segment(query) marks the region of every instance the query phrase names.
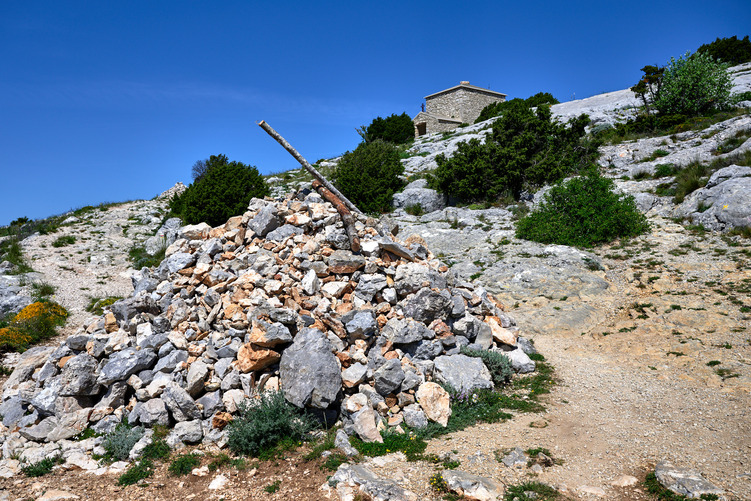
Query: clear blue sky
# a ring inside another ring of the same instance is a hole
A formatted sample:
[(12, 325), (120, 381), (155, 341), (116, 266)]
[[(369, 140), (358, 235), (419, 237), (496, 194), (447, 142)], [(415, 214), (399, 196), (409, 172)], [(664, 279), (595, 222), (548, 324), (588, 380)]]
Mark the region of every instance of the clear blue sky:
[(381, 115), (419, 112), (423, 96), (466, 81), (520, 98), (545, 90), (564, 101), (628, 87), (636, 82), (645, 64), (658, 64), (719, 37), (750, 34), (751, 5), (750, 1), (631, 1), (515, 2), (481, 1), (380, 2), (126, 1), (0, 1), (0, 226), (20, 216), (41, 218), (85, 205), (152, 197), (181, 180), (188, 185), (193, 162), (217, 153), (258, 167), (263, 174), (296, 168), (298, 164), (254, 123), (264, 118), (311, 161), (340, 154), (357, 146), (356, 128)]

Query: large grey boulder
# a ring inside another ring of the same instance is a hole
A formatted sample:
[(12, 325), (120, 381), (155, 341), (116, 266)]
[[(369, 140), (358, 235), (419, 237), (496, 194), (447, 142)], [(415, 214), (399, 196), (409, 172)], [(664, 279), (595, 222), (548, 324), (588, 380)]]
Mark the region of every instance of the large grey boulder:
[(328, 339), (320, 330), (308, 328), (298, 333), (293, 342), (282, 354), (279, 369), (280, 373), (281, 387), (287, 400), (297, 407), (312, 407), (318, 409), (327, 409), (335, 402), (342, 385), (341, 375), (338, 362), (332, 351), (331, 343)]
[(393, 196), (393, 206), (396, 208), (407, 208), (413, 206), (419, 205), (426, 214), (437, 210), (441, 210), (445, 208), (447, 204), (447, 197), (439, 193), (435, 190), (427, 188), (427, 179), (419, 179), (407, 185), (403, 191)]
[(703, 494), (720, 496), (724, 494), (724, 491), (707, 481), (698, 471), (688, 468), (683, 468), (675, 466), (672, 462), (665, 460), (658, 463), (655, 468), (655, 474), (658, 481), (667, 489), (679, 495), (685, 496), (690, 499), (699, 499)]
[(450, 385), (455, 391), (468, 392), (477, 389), (492, 389), (493, 385), (490, 373), (480, 358), (471, 357), (461, 354), (454, 355), (445, 355), (437, 357), (434, 362), (435, 366), (434, 373), (437, 382)]
[(450, 293), (444, 290), (441, 294), (430, 289), (424, 288), (407, 300), (404, 309), (405, 314), (417, 321), (428, 324), (436, 319), (445, 320), (451, 311), (453, 303)]
[(279, 227), (279, 220), (277, 216), (276, 208), (272, 203), (263, 207), (253, 219), (249, 221), (248, 226), (254, 233), (260, 237), (265, 237), (270, 232)]
[(195, 264), (197, 259), (197, 255), (184, 252), (180, 252), (173, 254), (163, 260), (159, 267), (161, 269), (166, 269), (171, 273), (175, 273), (180, 270), (186, 268)]
[(751, 226), (751, 171), (751, 167), (732, 165), (715, 171), (710, 178), (706, 186), (690, 194), (675, 211), (676, 217), (689, 218), (696, 224), (701, 224), (712, 231), (726, 231), (736, 228)]
[(395, 345), (400, 345), (417, 343), (425, 339), (431, 339), (435, 337), (435, 333), (423, 324), (411, 319), (404, 319), (392, 318), (384, 326), (381, 332), (381, 336), (389, 340)]
[(504, 353), (504, 355), (508, 357), (511, 362), (513, 369), (518, 373), (529, 373), (535, 371), (536, 365), (534, 361), (520, 348), (515, 349)]
[(128, 418), (129, 423), (132, 424), (139, 422), (147, 426), (152, 426), (156, 424), (165, 425), (169, 425), (169, 415), (164, 401), (160, 398), (154, 398), (144, 402), (137, 402)]
[(360, 339), (368, 339), (373, 336), (377, 329), (374, 312), (373, 310), (353, 310), (342, 316), (342, 321), (351, 340)]
[(96, 359), (86, 353), (81, 353), (68, 360), (63, 368), (61, 376), (61, 386), (59, 394), (62, 396), (90, 396), (98, 394), (100, 390), (100, 386), (97, 382), (97, 368), (98, 364)]
[(162, 393), (161, 398), (171, 413), (175, 421), (180, 422), (190, 420), (201, 419), (202, 415), (192, 397), (181, 387), (176, 383), (170, 382), (165, 387)]
[(425, 265), (417, 263), (406, 263), (397, 267), (396, 273), (394, 278), (396, 291), (401, 296), (416, 292), (420, 290), (424, 287), (444, 289), (447, 285), (446, 278), (441, 274)]
[(380, 395), (385, 396), (397, 392), (402, 382), (405, 378), (405, 374), (401, 366), (400, 360), (396, 359), (389, 360), (376, 370), (373, 375), (374, 381), (374, 386), (376, 390)]
[(384, 479), (379, 477), (370, 470), (363, 466), (355, 464), (344, 463), (340, 466), (335, 474), (329, 479), (329, 484), (337, 485), (337, 490), (343, 490), (348, 488), (356, 487), (350, 495), (340, 496), (344, 499), (351, 499), (357, 491), (367, 495), (372, 499), (382, 501), (417, 501), (418, 497), (416, 494), (403, 488), (391, 480)]
[(21, 294), (21, 287), (11, 285), (9, 286), (0, 286), (0, 318), (4, 318), (8, 315), (17, 313), (33, 301), (30, 297)]
[(457, 470), (444, 470), (442, 473), (443, 478), (451, 491), (468, 499), (483, 501), (494, 501), (502, 498), (504, 491), (504, 487), (500, 484), (492, 479), (472, 474)]
[(116, 381), (121, 381), (138, 372), (152, 367), (157, 358), (156, 353), (148, 349), (136, 350), (133, 348), (127, 348), (112, 355), (102, 369), (97, 382), (104, 385), (108, 385)]

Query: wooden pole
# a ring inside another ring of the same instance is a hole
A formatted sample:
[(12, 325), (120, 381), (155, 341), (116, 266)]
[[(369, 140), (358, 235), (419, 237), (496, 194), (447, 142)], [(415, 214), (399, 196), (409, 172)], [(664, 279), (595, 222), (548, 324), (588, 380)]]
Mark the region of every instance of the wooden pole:
[(363, 214), (360, 210), (342, 194), (293, 147), (277, 132), (268, 124), (263, 120), (256, 123), (262, 128), (283, 147), (316, 179), (327, 189), (339, 198), (349, 210), (358, 214)]
[(312, 184), (313, 188), (327, 201), (335, 207), (341, 218), (347, 234), (352, 252), (359, 253), (361, 249), (358, 235), (355, 226), (355, 222), (352, 214), (339, 198), (324, 186), (318, 180), (314, 180)]

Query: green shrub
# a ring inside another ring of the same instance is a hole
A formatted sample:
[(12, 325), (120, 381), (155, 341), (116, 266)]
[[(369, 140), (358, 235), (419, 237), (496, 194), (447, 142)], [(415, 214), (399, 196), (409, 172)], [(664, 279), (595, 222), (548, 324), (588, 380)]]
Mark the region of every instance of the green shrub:
[(165, 459), (169, 457), (171, 450), (166, 441), (162, 438), (156, 438), (156, 432), (155, 432), (153, 441), (145, 446), (140, 456), (144, 459)]
[(46, 297), (54, 295), (56, 288), (51, 284), (47, 282), (38, 282), (32, 284), (32, 288), (34, 291), (33, 295), (36, 300), (40, 300)]
[(144, 267), (152, 267), (157, 266), (161, 263), (165, 256), (166, 251), (166, 247), (161, 247), (156, 254), (152, 255), (149, 254), (143, 246), (133, 246), (129, 251), (129, 258), (135, 269), (140, 269)]
[(405, 112), (400, 115), (393, 114), (385, 118), (379, 117), (375, 118), (369, 126), (363, 126), (357, 130), (365, 142), (371, 142), (379, 140), (396, 144), (402, 144), (407, 143), (413, 140), (415, 135), (415, 129), (411, 118)]
[(168, 470), (172, 475), (179, 476), (183, 476), (189, 474), (192, 470), (200, 465), (200, 457), (193, 453), (188, 454), (182, 454), (176, 457), (169, 465)]
[(89, 302), (85, 309), (85, 311), (89, 312), (96, 316), (102, 315), (106, 307), (110, 306), (119, 300), (124, 299), (119, 296), (110, 296), (105, 298), (91, 297), (89, 298)]
[(751, 42), (748, 35), (740, 40), (735, 36), (727, 38), (718, 38), (713, 42), (703, 45), (697, 49), (697, 53), (703, 53), (715, 59), (734, 66), (740, 64), (751, 61)]
[(522, 484), (508, 487), (504, 496), (504, 501), (553, 501), (559, 498), (559, 494), (556, 489), (546, 484), (539, 482), (529, 482)]
[(241, 214), (245, 211), (251, 198), (256, 197), (263, 197), (271, 193), (265, 181), (256, 168), (236, 161), (228, 162), (225, 155), (212, 156), (209, 162), (211, 166), (179, 196), (175, 196), (170, 202), (170, 208), (174, 214), (180, 217), (188, 224), (196, 224), (204, 221), (213, 227), (225, 223), (230, 217)]
[(552, 243), (582, 247), (591, 247), (597, 244), (608, 242), (620, 237), (629, 237), (643, 233), (649, 229), (645, 216), (638, 211), (632, 196), (619, 195), (613, 191), (614, 183), (611, 179), (604, 178), (593, 168), (583, 176), (571, 179), (552, 188), (545, 196), (538, 209), (517, 222), (517, 237), (548, 244)]
[(653, 103), (659, 114), (682, 114), (693, 116), (715, 109), (724, 109), (730, 106), (730, 94), (732, 87), (732, 80), (727, 70), (728, 65), (715, 61), (710, 55), (703, 53), (687, 54), (676, 59), (672, 57), (662, 76), (660, 90)]
[(495, 200), (511, 192), (516, 198), (522, 190), (538, 187), (577, 172), (598, 158), (597, 143), (584, 139), (588, 117), (584, 114), (565, 125), (552, 120), (550, 108), (544, 105), (533, 111), (521, 100), (516, 103), (510, 102), (507, 110), (493, 125), (492, 131), (483, 145), (475, 139), (459, 144), (457, 150), (450, 159), (440, 154), (436, 159), (438, 166), (429, 180), (431, 187), (467, 203), (485, 200)]
[(20, 245), (20, 241), (18, 237), (12, 236), (12, 237), (1, 242), (0, 243), (0, 262), (7, 261), (13, 265), (11, 273), (20, 274), (33, 271), (31, 267), (26, 262), (24, 258), (23, 251)]
[(133, 485), (140, 481), (153, 475), (154, 469), (153, 462), (147, 459), (141, 459), (139, 462), (132, 466), (123, 474), (118, 478), (118, 485), (123, 486)]
[(405, 207), (405, 212), (410, 215), (416, 216), (420, 216), (424, 214), (424, 211), (420, 203), (415, 204), (411, 205)]
[(106, 451), (105, 457), (109, 460), (126, 460), (129, 456), (129, 454), (134, 445), (144, 436), (145, 431), (143, 427), (132, 427), (125, 422), (121, 422), (114, 430), (107, 435), (101, 445)]
[(252, 456), (263, 456), (273, 453), (273, 449), (284, 441), (297, 441), (303, 439), (307, 433), (316, 427), (316, 423), (312, 417), (304, 414), (294, 406), (286, 401), (282, 392), (266, 392), (261, 395), (258, 400), (250, 404), (244, 402), (240, 405), (238, 413), (234, 420), (229, 424), (228, 441), (229, 448), (235, 453)]
[(57, 248), (73, 244), (76, 240), (75, 236), (69, 235), (65, 235), (67, 236), (62, 236), (53, 241), (52, 244), (53, 247)]
[(461, 353), (468, 356), (481, 358), (491, 375), (495, 386), (498, 387), (505, 385), (510, 381), (514, 373), (511, 362), (507, 356), (498, 352), (486, 350), (475, 350), (462, 347)]
[(543, 105), (547, 105), (558, 104), (559, 102), (552, 94), (545, 92), (540, 92), (525, 99), (515, 98), (508, 101), (492, 103), (483, 108), (475, 123), (478, 123), (503, 114), (509, 108), (517, 104), (522, 103), (529, 107), (537, 107)]
[(405, 170), (400, 161), (398, 148), (392, 144), (379, 140), (369, 142), (363, 142), (354, 151), (345, 153), (338, 164), (333, 176), (334, 182), (339, 190), (354, 204), (362, 211), (368, 213), (380, 213), (390, 211), (392, 204), (393, 194), (403, 187), (404, 183), (399, 177)]
[(64, 461), (61, 456), (56, 456), (52, 458), (45, 458), (35, 463), (31, 463), (21, 467), (22, 472), (28, 477), (37, 477), (45, 475), (52, 472), (53, 467), (57, 464), (62, 464)]

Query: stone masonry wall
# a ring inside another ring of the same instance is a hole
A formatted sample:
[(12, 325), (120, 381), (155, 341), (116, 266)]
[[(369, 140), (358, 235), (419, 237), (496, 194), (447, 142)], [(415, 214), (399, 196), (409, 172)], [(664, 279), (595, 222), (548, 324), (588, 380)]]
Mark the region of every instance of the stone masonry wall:
[[(431, 113), (461, 120), (462, 122), (471, 124), (476, 120), (483, 108), (489, 104), (505, 100), (494, 94), (487, 93), (477, 90), (461, 87), (453, 91), (441, 94), (426, 100), (426, 111)], [(432, 130), (429, 129), (430, 132), (437, 132)]]

